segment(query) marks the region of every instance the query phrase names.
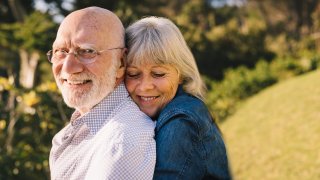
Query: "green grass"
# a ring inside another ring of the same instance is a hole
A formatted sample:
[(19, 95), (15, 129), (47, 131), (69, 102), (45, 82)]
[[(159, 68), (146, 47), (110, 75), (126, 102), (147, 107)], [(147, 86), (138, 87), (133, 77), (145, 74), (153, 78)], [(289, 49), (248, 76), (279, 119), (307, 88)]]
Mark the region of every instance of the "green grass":
[(249, 99), (243, 103), (236, 113), (220, 125), (227, 145), (229, 157), (234, 179), (239, 180), (251, 180), (264, 179), (262, 180), (275, 179), (280, 180), (295, 179), (299, 180), (304, 179), (320, 179), (320, 71), (318, 70), (277, 84), (265, 90)]

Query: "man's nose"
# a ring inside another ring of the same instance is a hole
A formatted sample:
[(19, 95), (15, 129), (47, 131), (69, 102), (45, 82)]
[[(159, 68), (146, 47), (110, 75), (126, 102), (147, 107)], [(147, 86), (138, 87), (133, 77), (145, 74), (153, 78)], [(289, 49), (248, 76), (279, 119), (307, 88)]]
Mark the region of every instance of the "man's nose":
[(63, 61), (63, 65), (62, 70), (63, 71), (69, 74), (74, 74), (82, 72), (84, 68), (84, 66), (77, 58), (75, 54), (71, 53), (72, 54), (68, 54)]

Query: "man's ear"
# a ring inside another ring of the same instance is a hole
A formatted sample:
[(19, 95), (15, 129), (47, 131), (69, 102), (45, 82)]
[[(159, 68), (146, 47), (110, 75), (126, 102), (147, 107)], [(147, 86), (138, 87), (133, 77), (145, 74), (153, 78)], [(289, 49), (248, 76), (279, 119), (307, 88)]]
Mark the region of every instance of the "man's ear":
[(124, 77), (125, 69), (125, 67), (124, 66), (120, 66), (117, 71), (116, 78), (118, 78), (119, 79)]
[(121, 63), (120, 66), (117, 71), (117, 75), (116, 77), (120, 79), (120, 78), (124, 77), (125, 69), (126, 65), (127, 49), (128, 48), (124, 48), (121, 53), (121, 57), (120, 59)]

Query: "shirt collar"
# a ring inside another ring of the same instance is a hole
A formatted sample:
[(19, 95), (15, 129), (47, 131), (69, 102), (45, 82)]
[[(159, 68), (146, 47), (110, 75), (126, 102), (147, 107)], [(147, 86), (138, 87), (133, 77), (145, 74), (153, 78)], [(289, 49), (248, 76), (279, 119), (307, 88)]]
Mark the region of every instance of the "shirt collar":
[(86, 124), (90, 131), (90, 133), (94, 134), (98, 132), (99, 130), (106, 122), (112, 115), (114, 110), (123, 102), (123, 100), (129, 97), (129, 95), (125, 87), (124, 83), (122, 83), (117, 87), (99, 103), (95, 106), (88, 112), (79, 118), (80, 114), (77, 110), (74, 112), (71, 119), (71, 125), (75, 128), (79, 127), (84, 124)]

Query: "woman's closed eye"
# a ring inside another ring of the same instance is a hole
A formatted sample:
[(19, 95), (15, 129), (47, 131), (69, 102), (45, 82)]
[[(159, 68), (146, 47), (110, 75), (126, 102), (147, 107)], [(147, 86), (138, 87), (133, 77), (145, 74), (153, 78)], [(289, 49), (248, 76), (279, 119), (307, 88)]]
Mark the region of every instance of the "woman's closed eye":
[(126, 75), (128, 78), (133, 78), (131, 79), (138, 78), (140, 75), (140, 73), (137, 73), (127, 72)]
[(167, 74), (165, 73), (152, 72), (152, 77), (156, 78), (160, 78), (165, 76)]

